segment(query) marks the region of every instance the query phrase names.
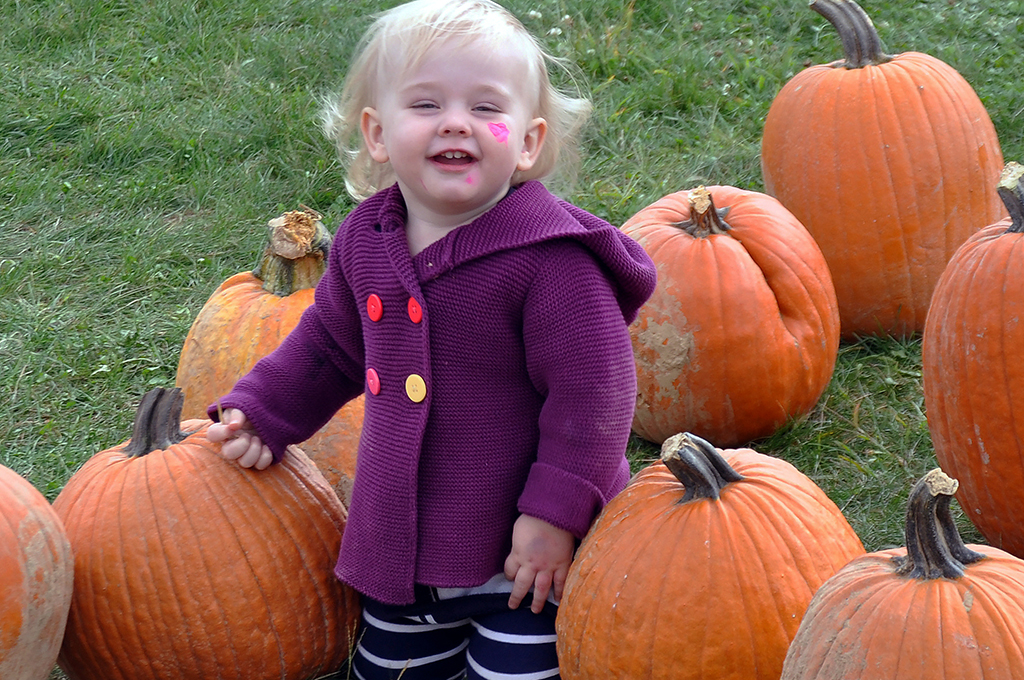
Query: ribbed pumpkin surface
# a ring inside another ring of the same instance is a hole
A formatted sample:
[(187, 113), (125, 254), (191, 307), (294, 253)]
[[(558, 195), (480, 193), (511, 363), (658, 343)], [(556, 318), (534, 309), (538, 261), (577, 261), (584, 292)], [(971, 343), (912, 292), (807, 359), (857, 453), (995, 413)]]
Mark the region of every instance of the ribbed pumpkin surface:
[(854, 560), (824, 585), (804, 616), (808, 631), (793, 641), (793, 662), (788, 662), (784, 680), (933, 680), (940, 677), (959, 680), (1018, 680), (1024, 677), (1024, 563), (1003, 551), (988, 546), (970, 545), (972, 549), (985, 555), (987, 559), (970, 566), (964, 578), (919, 580), (897, 577), (892, 558), (906, 556), (905, 547), (872, 553)]
[(75, 551), (75, 592), (59, 664), (72, 680), (304, 680), (338, 669), (346, 660), (359, 610), (356, 595), (332, 575), (345, 521), (345, 510), (324, 479), (301, 451), (289, 450), (283, 462), (263, 471), (251, 471), (222, 459), (204, 435), (210, 421), (186, 421), (181, 428), (192, 433), (180, 442), (130, 458), (124, 444), (96, 454), (76, 472), (54, 503)]
[(626, 489), (610, 501), (579, 549), (568, 578), (557, 621), (561, 677), (567, 680), (641, 678), (648, 680), (778, 680), (784, 656), (815, 590), (850, 559), (864, 553), (863, 545), (834, 503), (808, 478), (786, 462), (746, 449), (720, 451), (723, 458), (744, 479), (724, 485), (719, 499), (695, 498), (681, 503), (686, 489), (661, 461), (641, 471)]
[[(1024, 368), (1019, 357), (1024, 340), (1024, 202), (1014, 197), (1019, 223), (1007, 219), (987, 227), (971, 237), (955, 254), (938, 282), (924, 331), (922, 353), (923, 390), (928, 424), (937, 459), (943, 470), (960, 482), (957, 498), (965, 512), (989, 543), (1024, 559)], [(1024, 198), (1024, 168), (1016, 164), (1022, 185), (1018, 190)]]
[(937, 468), (928, 473), (911, 491), (907, 519), (907, 547), (876, 552), (858, 557), (825, 582), (814, 595), (787, 655), (780, 680), (934, 680), (941, 677), (959, 680), (1018, 680), (1024, 677), (1024, 561), (989, 545), (964, 545), (948, 507), (957, 483)]
[(251, 272), (242, 272), (229, 277), (212, 294), (192, 324), (183, 347), (177, 372), (177, 385), (185, 391), (184, 418), (206, 418), (206, 409), (216, 398), (222, 396), (260, 359), (275, 349), (298, 323), (303, 312), (313, 302), (314, 288), (300, 289), (284, 297), (273, 294), (263, 289), (263, 282)]
[(7, 467), (0, 465), (0, 677), (4, 680), (42, 680), (48, 677), (56, 661), (66, 623), (72, 595), (73, 563), (71, 548), (60, 520), (42, 494), (25, 479)]
[(687, 226), (697, 217), (689, 202), (696, 190), (678, 192), (664, 197), (635, 214), (621, 227), (654, 259), (658, 274), (657, 288), (630, 328), (638, 375), (638, 395), (633, 430), (644, 439), (659, 443), (677, 432), (689, 431), (723, 446), (735, 446), (771, 434), (788, 420), (812, 410), (831, 378), (839, 345), (839, 320), (832, 280), (823, 256), (811, 236), (789, 211), (771, 196), (727, 186), (707, 186), (715, 210), (724, 211), (728, 229), (719, 233), (704, 233)]
[(847, 68), (847, 60), (808, 67), (789, 80), (772, 102), (763, 130), (761, 162), (766, 192), (778, 198), (815, 237), (831, 270), (839, 305), (843, 337), (849, 339), (857, 335), (909, 335), (922, 331), (934, 286), (952, 254), (973, 232), (1005, 215), (994, 190), (1003, 162), (996, 131), (980, 99), (965, 79), (943, 61), (919, 52), (904, 52), (888, 61)]

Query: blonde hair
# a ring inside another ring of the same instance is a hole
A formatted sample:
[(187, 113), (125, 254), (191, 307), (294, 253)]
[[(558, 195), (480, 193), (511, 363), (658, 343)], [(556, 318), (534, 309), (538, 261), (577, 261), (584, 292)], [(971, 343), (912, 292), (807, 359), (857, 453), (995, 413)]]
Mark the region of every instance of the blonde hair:
[(547, 121), (547, 133), (540, 155), (530, 170), (513, 174), (512, 184), (545, 177), (559, 170), (572, 170), (578, 158), (577, 137), (592, 108), (588, 99), (563, 93), (553, 86), (547, 69), (549, 65), (562, 69), (579, 90), (567, 64), (548, 53), (512, 14), (492, 0), (413, 0), (378, 15), (362, 39), (340, 94), (325, 103), (321, 116), (323, 131), (334, 143), (342, 160), (347, 166), (346, 188), (356, 200), (362, 200), (393, 183), (396, 175), (389, 164), (373, 161), (364, 145), (360, 129), (360, 119), (363, 108), (377, 106), (380, 86), (392, 77), (418, 65), (431, 50), (454, 39), (464, 44), (480, 39), (514, 41), (520, 45), (539, 90), (534, 115)]

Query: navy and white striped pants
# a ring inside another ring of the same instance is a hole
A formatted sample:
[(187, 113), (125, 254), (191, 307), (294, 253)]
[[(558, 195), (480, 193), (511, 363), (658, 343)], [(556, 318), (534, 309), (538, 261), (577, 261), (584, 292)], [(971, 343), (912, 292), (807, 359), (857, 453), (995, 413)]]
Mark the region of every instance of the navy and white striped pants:
[(352, 676), (358, 680), (448, 680), (463, 678), (471, 680), (547, 680), (559, 678), (554, 621), (558, 607), (549, 601), (541, 613), (535, 615), (530, 609), (532, 595), (528, 595), (517, 610), (508, 609), (508, 592), (471, 593), (452, 597), (438, 589), (416, 586), (416, 603), (406, 606), (385, 605), (363, 596), (363, 611), (357, 649), (352, 663)]

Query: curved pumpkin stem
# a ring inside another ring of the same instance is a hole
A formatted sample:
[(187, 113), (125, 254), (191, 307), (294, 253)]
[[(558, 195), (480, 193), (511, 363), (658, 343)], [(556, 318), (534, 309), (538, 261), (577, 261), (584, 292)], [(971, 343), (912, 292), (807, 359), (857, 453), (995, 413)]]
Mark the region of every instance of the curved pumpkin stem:
[(860, 68), (869, 65), (878, 65), (891, 61), (892, 57), (886, 54), (872, 21), (858, 4), (852, 0), (813, 0), (810, 4), (810, 8), (828, 20), (838, 32), (845, 56), (842, 66), (849, 69)]
[(666, 439), (662, 446), (661, 459), (672, 473), (685, 487), (685, 494), (679, 502), (684, 503), (694, 499), (719, 499), (721, 491), (726, 485), (744, 479), (722, 457), (717, 449), (707, 441), (690, 433), (680, 433)]
[(145, 394), (136, 413), (132, 437), (123, 450), (129, 457), (141, 457), (153, 451), (165, 449), (183, 440), (187, 435), (180, 430), (181, 414), (184, 401), (184, 394), (180, 388), (161, 388), (157, 387)]
[(724, 220), (725, 215), (728, 214), (729, 208), (717, 209), (714, 205), (710, 191), (702, 185), (688, 192), (687, 196), (690, 208), (690, 220), (674, 224), (695, 238), (706, 238), (713, 234), (724, 234), (732, 228)]
[(938, 467), (929, 472), (918, 482), (910, 493), (906, 522), (907, 556), (892, 558), (897, 566), (897, 573), (908, 578), (927, 579), (949, 578), (954, 579), (962, 577), (966, 566), (983, 559), (984, 555), (971, 550), (964, 544), (950, 512), (950, 503), (958, 487), (958, 482), (945, 474)]
[(269, 233), (269, 243), (253, 275), (263, 281), (263, 289), (277, 296), (284, 297), (303, 289), (315, 287), (326, 269), (327, 259), (331, 244), (331, 236), (322, 223), (320, 214), (303, 206), (303, 210), (287, 212), (268, 222)]
[(1018, 163), (1010, 161), (1004, 166), (997, 189), (998, 193), (1011, 217), (1011, 225), (1007, 231), (1014, 233), (1024, 233), (1024, 166)]

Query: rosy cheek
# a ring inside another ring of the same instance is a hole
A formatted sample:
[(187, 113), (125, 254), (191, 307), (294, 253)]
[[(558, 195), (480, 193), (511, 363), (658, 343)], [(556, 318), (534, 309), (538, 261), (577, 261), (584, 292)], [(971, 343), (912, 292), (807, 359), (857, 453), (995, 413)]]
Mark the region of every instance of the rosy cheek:
[(488, 123), (488, 128), (499, 143), (506, 143), (509, 135), (509, 131), (507, 127), (504, 123)]

